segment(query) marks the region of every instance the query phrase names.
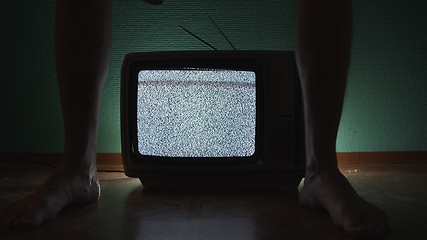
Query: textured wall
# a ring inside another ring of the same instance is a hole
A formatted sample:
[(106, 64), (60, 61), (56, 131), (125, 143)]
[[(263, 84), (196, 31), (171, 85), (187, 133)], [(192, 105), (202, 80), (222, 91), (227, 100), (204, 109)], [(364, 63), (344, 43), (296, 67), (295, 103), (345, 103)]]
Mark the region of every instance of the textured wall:
[[(359, 0), (353, 2), (354, 22), (354, 33), (353, 52), (345, 105), (337, 143), (338, 151), (427, 151), (427, 62), (426, 1), (410, 0)], [(271, 0), (265, 1), (243, 0), (209, 0), (199, 1), (193, 0), (167, 1), (163, 6), (154, 7), (137, 0), (113, 0), (113, 50), (110, 69), (102, 100), (99, 140), (99, 152), (120, 152), (119, 85), (121, 61), (127, 52), (178, 50), (208, 50), (208, 48), (178, 28), (181, 24), (221, 50), (230, 48), (204, 14), (209, 13), (238, 49), (294, 50), (294, 27), (295, 7), (294, 0)], [(0, 41), (0, 110), (0, 152), (61, 152), (63, 143), (63, 128), (56, 79), (53, 44), (55, 4), (53, 0), (1, 0), (0, 5), (0, 23), (2, 34)]]

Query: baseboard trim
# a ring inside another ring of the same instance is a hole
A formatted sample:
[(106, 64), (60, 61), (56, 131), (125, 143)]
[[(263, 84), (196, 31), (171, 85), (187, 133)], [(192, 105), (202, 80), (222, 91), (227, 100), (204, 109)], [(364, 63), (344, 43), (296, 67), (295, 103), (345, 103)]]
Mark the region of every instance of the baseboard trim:
[[(62, 160), (62, 153), (0, 153), (2, 159), (15, 159), (19, 161), (31, 163), (36, 163), (48, 166), (57, 167)], [(123, 170), (123, 167), (121, 153), (97, 153), (97, 168), (100, 170)]]
[[(337, 153), (338, 164), (417, 164), (423, 164), (427, 163), (427, 151), (402, 151), (400, 152), (341, 152)], [(62, 153), (1, 153), (2, 159), (7, 158), (25, 161), (28, 162), (34, 162), (54, 166), (58, 166), (62, 158)], [(97, 163), (98, 169), (107, 170), (123, 170), (122, 159), (121, 153), (97, 153)]]
[(341, 152), (337, 153), (338, 163), (343, 163), (341, 164), (350, 163), (376, 164), (416, 164), (427, 163), (427, 151), (395, 151), (393, 152)]

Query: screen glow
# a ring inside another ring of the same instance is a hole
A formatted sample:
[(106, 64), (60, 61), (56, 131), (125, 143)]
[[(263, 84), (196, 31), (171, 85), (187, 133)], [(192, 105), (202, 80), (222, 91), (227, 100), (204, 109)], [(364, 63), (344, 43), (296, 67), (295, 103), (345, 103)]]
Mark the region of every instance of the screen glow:
[(252, 71), (196, 69), (185, 69), (181, 70), (143, 70), (138, 73), (137, 104), (137, 130), (138, 150), (140, 154), (144, 155), (168, 157), (241, 157), (252, 156), (255, 150), (256, 106), (256, 75)]

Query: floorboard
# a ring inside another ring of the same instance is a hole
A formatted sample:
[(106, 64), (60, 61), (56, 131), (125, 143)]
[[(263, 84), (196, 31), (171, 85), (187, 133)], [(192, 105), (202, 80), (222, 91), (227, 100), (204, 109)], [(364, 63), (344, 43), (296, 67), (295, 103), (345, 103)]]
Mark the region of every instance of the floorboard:
[[(127, 178), (122, 172), (99, 172), (102, 189), (102, 195), (99, 201), (91, 205), (65, 208), (55, 221), (44, 224), (38, 229), (22, 232), (0, 228), (0, 240), (23, 239), (119, 239), (190, 240), (196, 239), (211, 240), (245, 240), (254, 239), (259, 240), (292, 239), (350, 239), (339, 229), (335, 228), (327, 213), (302, 207), (299, 203), (297, 190), (285, 191), (200, 191), (156, 190), (144, 189), (138, 179)], [(392, 225), (391, 233), (379, 239), (424, 239), (427, 220), (427, 164), (358, 164), (344, 163), (340, 168), (361, 196), (381, 208), (389, 215)], [(36, 190), (52, 171), (51, 167), (4, 158), (0, 159), (0, 209)]]

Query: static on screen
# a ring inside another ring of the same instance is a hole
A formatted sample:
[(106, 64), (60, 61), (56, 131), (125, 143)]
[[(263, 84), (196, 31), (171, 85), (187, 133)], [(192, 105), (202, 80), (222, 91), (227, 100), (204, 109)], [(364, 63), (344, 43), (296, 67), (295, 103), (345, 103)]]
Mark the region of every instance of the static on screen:
[(243, 157), (252, 156), (255, 151), (256, 105), (256, 74), (251, 71), (229, 70), (185, 69), (181, 70), (141, 70), (138, 75), (137, 110), (137, 126), (138, 152), (143, 155), (170, 157)]

